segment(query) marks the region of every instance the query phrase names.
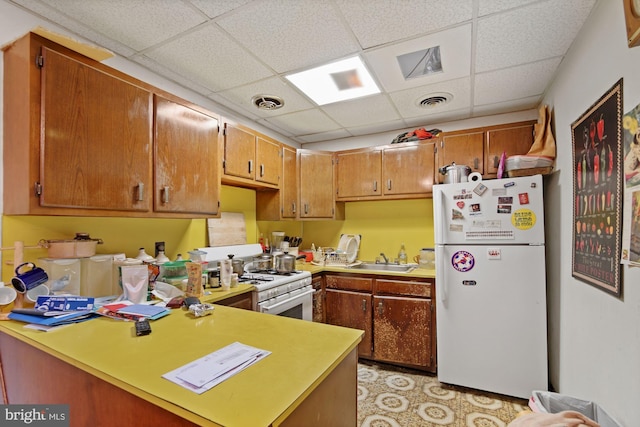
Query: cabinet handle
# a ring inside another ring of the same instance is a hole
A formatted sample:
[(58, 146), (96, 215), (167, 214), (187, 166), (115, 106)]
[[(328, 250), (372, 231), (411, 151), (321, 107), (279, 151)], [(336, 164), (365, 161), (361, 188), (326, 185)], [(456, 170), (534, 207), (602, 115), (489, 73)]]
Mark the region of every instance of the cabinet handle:
[(476, 169), (476, 171), (479, 167), (479, 160), (476, 156), (476, 158), (474, 158), (474, 169)]
[(498, 168), (499, 164), (499, 160), (498, 156), (494, 156), (494, 168)]
[(378, 304), (378, 311), (379, 315), (382, 315), (383, 313), (383, 303), (381, 300)]
[(252, 173), (253, 169), (253, 162), (254, 161), (250, 160), (248, 162), (248, 172), (251, 173)]
[(296, 212), (296, 204), (294, 201), (292, 204), (292, 213), (295, 214)]
[(137, 186), (137, 193), (136, 200), (139, 201), (143, 201), (144, 199), (144, 185), (141, 181)]
[(263, 177), (264, 175), (264, 164), (261, 164), (260, 167), (260, 177)]
[(377, 180), (374, 180), (373, 185), (373, 191), (376, 192), (377, 192)]
[(389, 179), (387, 181), (387, 189), (390, 190), (392, 189), (392, 181), (393, 180)]
[(304, 213), (307, 214), (308, 214), (309, 207), (308, 203), (305, 203), (304, 206)]
[(362, 311), (366, 313), (367, 303), (366, 299), (363, 299), (362, 302)]
[(169, 186), (164, 186), (162, 192), (162, 202), (166, 204), (167, 203), (169, 203)]

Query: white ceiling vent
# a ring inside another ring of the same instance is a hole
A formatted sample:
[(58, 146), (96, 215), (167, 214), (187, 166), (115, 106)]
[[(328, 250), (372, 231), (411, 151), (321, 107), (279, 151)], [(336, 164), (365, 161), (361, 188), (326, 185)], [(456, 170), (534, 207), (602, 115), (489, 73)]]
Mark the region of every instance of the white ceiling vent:
[(453, 97), (453, 95), (449, 93), (441, 92), (443, 93), (436, 93), (430, 94), (426, 96), (421, 97), (416, 100), (416, 105), (422, 108), (433, 108), (450, 102)]
[(280, 98), (276, 96), (270, 95), (257, 95), (252, 98), (252, 102), (258, 109), (265, 110), (275, 110), (280, 108), (284, 106), (284, 101)]

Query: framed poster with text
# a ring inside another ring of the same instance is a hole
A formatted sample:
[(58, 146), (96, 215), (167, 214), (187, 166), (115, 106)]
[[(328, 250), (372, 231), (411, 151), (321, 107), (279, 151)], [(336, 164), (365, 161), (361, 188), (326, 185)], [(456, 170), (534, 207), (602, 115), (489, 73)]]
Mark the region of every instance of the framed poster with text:
[(571, 125), (572, 133), (573, 173), (573, 235), (572, 276), (578, 279), (619, 297), (621, 296), (621, 268), (620, 259), (623, 186), (622, 173), (622, 102), (623, 86), (621, 79)]

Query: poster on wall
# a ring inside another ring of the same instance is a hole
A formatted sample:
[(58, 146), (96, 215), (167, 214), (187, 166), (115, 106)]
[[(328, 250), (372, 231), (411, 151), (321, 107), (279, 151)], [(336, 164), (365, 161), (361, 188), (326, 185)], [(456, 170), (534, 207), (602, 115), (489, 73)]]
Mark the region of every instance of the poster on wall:
[(624, 156), (624, 160), (623, 167), (625, 184), (624, 213), (622, 245), (622, 263), (632, 266), (640, 266), (640, 128), (639, 124), (640, 120), (640, 104), (623, 116)]
[(572, 124), (573, 180), (573, 236), (572, 273), (573, 277), (619, 297), (621, 293), (621, 234), (623, 186), (622, 173), (622, 79), (621, 79)]

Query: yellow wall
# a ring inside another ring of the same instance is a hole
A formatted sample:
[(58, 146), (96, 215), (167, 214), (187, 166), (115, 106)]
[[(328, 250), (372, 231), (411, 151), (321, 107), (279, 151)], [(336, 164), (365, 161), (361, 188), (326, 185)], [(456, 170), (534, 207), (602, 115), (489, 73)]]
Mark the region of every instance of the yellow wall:
[(390, 259), (396, 258), (401, 244), (404, 242), (410, 262), (422, 247), (433, 247), (434, 242), (432, 205), (432, 199), (418, 199), (414, 200), (350, 202), (345, 204), (345, 221), (332, 221), (304, 222), (303, 248), (309, 248), (312, 242), (317, 246), (337, 247), (341, 234), (361, 234), (361, 242), (358, 259), (372, 261), (382, 252)]
[[(433, 229), (432, 199), (393, 201), (350, 202), (345, 205), (346, 220), (339, 221), (256, 221), (255, 210), (255, 190), (223, 186), (221, 197), (221, 210), (225, 212), (242, 212), (245, 216), (248, 243), (256, 243), (261, 232), (269, 240), (271, 231), (283, 231), (290, 236), (301, 236), (303, 240), (301, 249), (309, 249), (312, 244), (325, 247), (337, 247), (341, 234), (361, 234), (361, 244), (358, 258), (362, 260), (374, 260), (382, 251), (391, 259), (396, 257), (401, 243), (405, 243), (410, 260), (424, 247), (432, 247), (434, 242)], [(94, 238), (101, 238), (105, 243), (97, 246), (97, 253), (124, 253), (130, 257), (135, 257), (142, 246), (153, 256), (155, 241), (165, 241), (166, 253), (173, 260), (178, 253), (185, 253), (193, 248), (208, 246), (206, 219), (186, 220), (176, 219), (136, 218), (25, 216), (2, 216), (2, 247), (11, 247), (15, 241), (22, 241), (27, 246), (36, 245), (39, 240), (68, 239), (73, 238), (76, 232), (87, 232)], [(6, 263), (13, 261), (13, 253), (6, 250), (3, 254), (2, 280), (8, 283), (13, 275), (13, 266)], [(37, 263), (39, 257), (46, 257), (46, 249), (26, 249), (24, 259)]]
[[(12, 247), (15, 241), (22, 241), (25, 246), (35, 246), (40, 240), (69, 239), (73, 238), (76, 232), (88, 232), (92, 238), (101, 238), (105, 243), (97, 246), (97, 254), (125, 253), (128, 257), (135, 257), (140, 247), (144, 247), (149, 254), (154, 255), (155, 241), (165, 241), (167, 256), (173, 260), (178, 253), (186, 254), (189, 249), (207, 246), (207, 219), (174, 219), (87, 217), (23, 216), (2, 216), (2, 247)], [(221, 194), (221, 210), (227, 212), (243, 212), (245, 216), (248, 242), (253, 243), (257, 242), (255, 211), (255, 191), (232, 187), (223, 186)], [(8, 265), (6, 261), (13, 262), (13, 251), (3, 251), (2, 281), (9, 282), (14, 273), (12, 265)], [(37, 263), (38, 257), (46, 257), (47, 253), (46, 249), (25, 249), (24, 260)]]

